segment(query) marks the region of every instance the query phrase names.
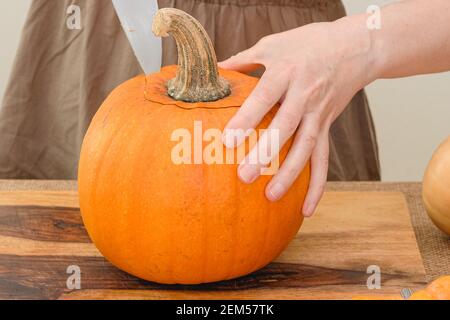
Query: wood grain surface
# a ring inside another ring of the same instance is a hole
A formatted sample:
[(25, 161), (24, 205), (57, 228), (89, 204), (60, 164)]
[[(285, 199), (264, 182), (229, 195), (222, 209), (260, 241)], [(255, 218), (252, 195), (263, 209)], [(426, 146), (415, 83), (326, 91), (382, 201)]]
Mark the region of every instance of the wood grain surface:
[[(394, 192), (328, 192), (324, 197), (314, 218), (306, 220), (300, 232), (281, 256), (274, 262), (258, 272), (235, 280), (196, 286), (177, 286), (161, 285), (140, 280), (117, 269), (104, 259), (91, 242), (82, 224), (76, 192), (72, 191), (0, 191), (0, 299), (351, 299), (354, 295), (371, 294), (398, 294), (402, 288), (418, 289), (425, 285), (425, 272), (412, 227), (406, 203), (403, 194)], [(369, 290), (365, 284), (369, 276), (366, 271), (369, 265), (378, 265), (381, 270), (381, 290)], [(81, 271), (81, 290), (68, 290), (66, 283), (69, 276), (66, 269), (70, 266), (78, 266)]]

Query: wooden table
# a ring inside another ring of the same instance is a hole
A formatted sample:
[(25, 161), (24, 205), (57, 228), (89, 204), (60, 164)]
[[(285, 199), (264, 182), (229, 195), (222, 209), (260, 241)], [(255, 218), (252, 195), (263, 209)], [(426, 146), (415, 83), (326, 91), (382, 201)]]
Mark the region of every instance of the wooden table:
[[(437, 230), (426, 217), (420, 199), (420, 184), (358, 183), (329, 183), (326, 193), (314, 218), (307, 221), (289, 247), (276, 261), (258, 272), (236, 280), (196, 286), (170, 286), (151, 283), (135, 278), (117, 269), (106, 261), (89, 240), (80, 217), (75, 181), (0, 181), (0, 298), (9, 299), (255, 299), (348, 299), (361, 294), (398, 294), (402, 288), (418, 289), (440, 274), (449, 274), (450, 240)], [(367, 268), (372, 265), (378, 266), (381, 270), (381, 290), (369, 290), (366, 284), (368, 277)], [(67, 282), (75, 267), (81, 270), (81, 290), (67, 288)]]

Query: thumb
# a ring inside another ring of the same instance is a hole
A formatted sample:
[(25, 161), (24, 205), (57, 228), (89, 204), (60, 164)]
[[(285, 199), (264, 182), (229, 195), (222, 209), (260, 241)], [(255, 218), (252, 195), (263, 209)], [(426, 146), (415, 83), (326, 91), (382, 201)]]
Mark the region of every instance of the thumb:
[(256, 47), (251, 48), (243, 51), (233, 56), (226, 60), (219, 63), (219, 67), (225, 69), (232, 70), (244, 73), (250, 72), (255, 70), (262, 66), (261, 64), (256, 62)]

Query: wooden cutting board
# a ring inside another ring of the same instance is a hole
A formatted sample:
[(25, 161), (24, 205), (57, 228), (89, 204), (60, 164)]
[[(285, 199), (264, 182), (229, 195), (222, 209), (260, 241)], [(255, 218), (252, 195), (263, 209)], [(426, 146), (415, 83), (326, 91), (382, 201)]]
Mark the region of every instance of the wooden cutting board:
[[(401, 193), (385, 192), (330, 192), (326, 193), (315, 216), (305, 222), (299, 233), (287, 249), (276, 261), (256, 273), (231, 281), (195, 286), (177, 286), (161, 285), (140, 280), (117, 269), (105, 260), (90, 241), (81, 221), (76, 192), (54, 191), (18, 191), (14, 192), (0, 192), (0, 299), (182, 299), (350, 299), (356, 295), (373, 294), (399, 294), (403, 288), (418, 289), (425, 285), (425, 272), (412, 227), (405, 199)], [(369, 290), (366, 285), (368, 277), (367, 268), (372, 265), (378, 266), (381, 271), (381, 290)], [(81, 271), (81, 290), (67, 289), (68, 271), (69, 266), (78, 266)]]

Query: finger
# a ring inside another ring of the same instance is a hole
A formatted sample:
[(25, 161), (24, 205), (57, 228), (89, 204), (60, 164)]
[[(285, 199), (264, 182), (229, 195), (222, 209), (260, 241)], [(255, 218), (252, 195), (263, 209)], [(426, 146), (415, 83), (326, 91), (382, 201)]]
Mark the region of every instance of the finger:
[(304, 204), (302, 212), (305, 217), (311, 217), (314, 213), (319, 202), (324, 192), (326, 184), (329, 164), (329, 129), (328, 127), (321, 132), (317, 145), (313, 152), (311, 160), (311, 179), (307, 195)]
[(317, 120), (314, 116), (305, 115), (302, 120), (301, 124), (290, 150), (280, 169), (272, 179), (266, 189), (266, 197), (271, 201), (276, 201), (282, 198), (292, 185), (300, 174), (310, 158), (316, 145), (316, 140), (319, 130), (319, 124)]
[(261, 64), (258, 59), (259, 55), (259, 49), (256, 45), (235, 55), (226, 60), (219, 63), (220, 68), (232, 70), (244, 73), (247, 73), (255, 70), (261, 67)]
[(251, 183), (259, 177), (263, 169), (276, 157), (281, 149), (287, 141), (296, 131), (303, 113), (303, 106), (302, 99), (297, 90), (290, 90), (287, 94), (285, 101), (275, 116), (268, 129), (264, 131), (259, 140), (246, 157), (241, 163), (238, 169), (238, 173), (242, 181), (246, 183)]
[(285, 93), (289, 85), (289, 77), (285, 74), (277, 69), (268, 69), (258, 83), (253, 91), (234, 116), (228, 123), (225, 129), (225, 133), (223, 141), (228, 148), (233, 148), (238, 146), (243, 143), (251, 131), (250, 130), (255, 128)]

